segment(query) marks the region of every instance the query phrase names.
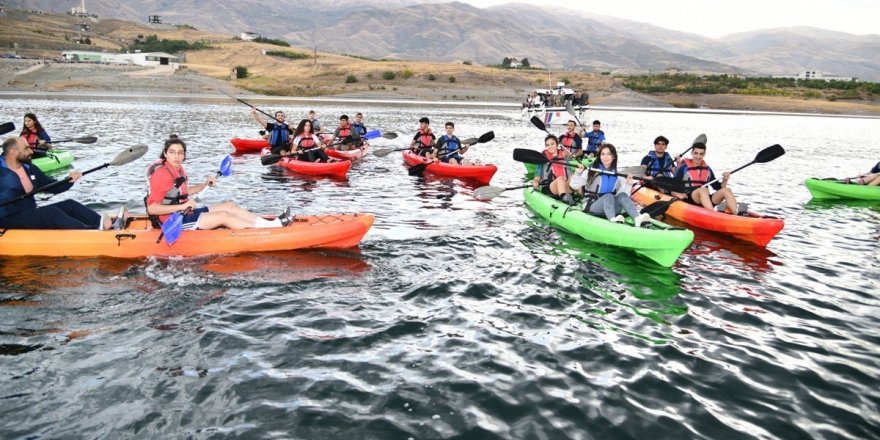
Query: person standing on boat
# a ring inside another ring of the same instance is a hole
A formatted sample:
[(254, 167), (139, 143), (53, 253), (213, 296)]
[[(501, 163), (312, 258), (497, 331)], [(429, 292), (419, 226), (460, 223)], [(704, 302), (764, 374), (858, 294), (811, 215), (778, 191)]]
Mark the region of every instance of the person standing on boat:
[(290, 154), (291, 148), (291, 136), (294, 132), (285, 121), (285, 115), (283, 111), (275, 111), (275, 121), (268, 122), (257, 112), (256, 108), (252, 108), (252, 113), (255, 119), (268, 133), (268, 142), (271, 148), (271, 154), (279, 154), (283, 156)]
[(727, 185), (730, 175), (727, 171), (723, 172), (721, 182), (715, 182), (710, 185), (716, 191), (710, 195), (708, 186), (701, 186), (716, 179), (714, 172), (705, 161), (706, 143), (698, 142), (693, 144), (691, 152), (691, 159), (682, 159), (674, 174), (675, 178), (683, 180), (687, 189), (687, 194), (673, 192), (672, 195), (688, 202), (711, 210), (718, 204), (718, 211), (725, 211), (732, 214), (737, 213), (744, 213), (747, 209), (744, 204), (739, 206), (731, 189)]
[(26, 140), (32, 150), (34, 150), (32, 158), (46, 157), (46, 150), (52, 148), (50, 137), (39, 121), (34, 113), (26, 113), (24, 116), (23, 126), (20, 136)]
[(572, 205), (575, 203), (571, 192), (571, 177), (568, 168), (570, 167), (564, 162), (572, 157), (571, 153), (560, 148), (558, 139), (553, 135), (549, 135), (545, 137), (545, 149), (542, 154), (551, 162), (539, 166), (536, 171), (532, 184), (535, 189), (539, 189), (546, 194), (551, 194), (557, 197), (567, 204)]
[[(44, 206), (38, 208), (34, 197), (27, 197), (0, 208), (0, 228), (21, 229), (108, 229), (112, 227), (110, 218), (102, 215), (76, 201), (70, 199)], [(58, 181), (45, 175), (41, 170), (30, 163), (33, 151), (27, 141), (22, 137), (6, 138), (2, 145), (2, 157), (0, 157), (0, 203), (12, 200), (36, 189)], [(78, 171), (74, 169), (67, 174), (71, 181), (52, 188), (48, 192), (59, 194), (71, 188), (83, 175)]]
[(561, 146), (567, 148), (574, 158), (578, 159), (584, 155), (583, 148), (582, 138), (576, 131), (576, 122), (570, 119), (567, 123), (567, 131), (558, 138)]
[(189, 188), (187, 183), (188, 177), (182, 164), (186, 157), (186, 146), (183, 140), (173, 136), (166, 141), (159, 160), (151, 165), (147, 171), (149, 190), (146, 201), (148, 215), (158, 217), (159, 222), (164, 222), (173, 212), (183, 212), (183, 230), (228, 228), (233, 229), (282, 227), (292, 222), (289, 208), (280, 216), (273, 220), (269, 220), (248, 211), (231, 202), (225, 202), (211, 206), (197, 207), (195, 200), (188, 198), (190, 191), (194, 194), (216, 183), (217, 175), (213, 174), (204, 182)]
[(442, 135), (437, 141), (436, 148), (438, 157), (441, 156), (440, 160), (445, 163), (451, 163), (457, 165), (463, 164), (463, 159), (461, 155), (467, 151), (469, 145), (461, 143), (459, 139), (454, 133), (454, 123), (450, 121), (445, 124), (446, 134)]
[(666, 152), (669, 143), (668, 139), (661, 135), (656, 137), (654, 141), (654, 150), (650, 151), (642, 160), (640, 164), (645, 171), (645, 178), (653, 178), (659, 176), (672, 177), (676, 161), (670, 154)]
[(437, 156), (436, 151), (434, 148), (436, 139), (429, 126), (430, 122), (428, 117), (422, 117), (419, 121), (419, 129), (414, 136), (410, 147), (413, 152), (424, 157), (432, 157), (436, 160)]
[(591, 157), (595, 156), (599, 146), (605, 143), (605, 133), (600, 129), (601, 125), (600, 120), (594, 120), (592, 124), (592, 131), (585, 133), (588, 143), (585, 154), (589, 155)]
[(322, 127), (319, 120), (317, 119), (315, 110), (310, 110), (308, 114), (308, 119), (312, 124), (313, 130), (314, 128), (314, 133), (318, 134), (322, 133)]
[[(615, 147), (611, 144), (604, 144), (598, 148), (598, 160), (593, 161), (590, 166), (587, 178), (588, 185), (584, 212), (596, 215), (604, 215), (609, 221), (623, 223), (625, 218), (619, 213), (623, 211), (633, 218), (635, 227), (640, 227), (642, 223), (651, 217), (647, 214), (639, 214), (630, 196), (634, 180), (631, 174), (624, 177), (601, 173), (605, 172), (616, 173), (618, 157)], [(577, 168), (580, 173), (583, 169), (582, 165)]]
[(328, 162), (331, 160), (324, 150), (325, 146), (321, 136), (313, 133), (311, 121), (307, 119), (303, 119), (298, 125), (294, 135), (293, 144), (298, 154), (298, 160), (313, 162)]
[(363, 115), (361, 112), (357, 112), (355, 116), (355, 120), (352, 124), (352, 128), (361, 136), (366, 135), (367, 129), (363, 121)]
[[(328, 145), (333, 145), (338, 150), (345, 151), (361, 147), (363, 143), (361, 136), (352, 126), (349, 122), (349, 117), (344, 114), (339, 117), (339, 125), (336, 129), (331, 137), (327, 142)], [(338, 139), (339, 143), (335, 145), (334, 144)]]

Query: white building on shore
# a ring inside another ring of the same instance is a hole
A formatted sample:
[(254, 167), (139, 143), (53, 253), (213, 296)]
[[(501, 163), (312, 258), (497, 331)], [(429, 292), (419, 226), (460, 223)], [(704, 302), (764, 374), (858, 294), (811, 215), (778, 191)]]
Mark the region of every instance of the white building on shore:
[(813, 80), (836, 81), (855, 81), (857, 78), (840, 76), (815, 70), (807, 70), (799, 72), (796, 76), (773, 76), (773, 78), (791, 78), (801, 80), (805, 80), (809, 79)]
[(161, 66), (169, 66), (172, 71), (176, 71), (179, 67), (180, 60), (179, 57), (162, 52), (111, 53), (107, 52), (73, 51), (65, 51), (61, 53), (65, 61), (74, 62), (85, 62), (115, 64), (131, 65), (152, 67)]

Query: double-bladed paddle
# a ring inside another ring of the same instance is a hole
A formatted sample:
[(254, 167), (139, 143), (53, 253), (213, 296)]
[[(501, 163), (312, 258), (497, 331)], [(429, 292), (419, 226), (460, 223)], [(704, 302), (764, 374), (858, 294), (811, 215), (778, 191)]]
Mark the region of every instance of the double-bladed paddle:
[[(166, 242), (169, 246), (176, 242), (182, 232), (183, 220), (183, 213), (180, 211), (175, 211), (162, 223), (159, 241), (164, 237)], [(228, 154), (221, 162), (216, 175), (225, 177), (231, 175), (232, 158)], [(203, 189), (199, 194), (194, 195), (194, 200), (199, 201), (208, 190), (209, 186)]]
[[(86, 175), (95, 171), (111, 166), (120, 166), (131, 162), (143, 156), (148, 150), (148, 146), (140, 144), (126, 149), (118, 153), (114, 159), (107, 163), (82, 172), (82, 175)], [(71, 181), (69, 176), (65, 178), (23, 194), (17, 197), (1, 203), (0, 208), (32, 196), (38, 193), (47, 191)]]
[(277, 123), (282, 123), (277, 120), (274, 116), (267, 113), (253, 105), (222, 90), (218, 90), (223, 94), (245, 105), (270, 118)]
[[(219, 169), (216, 174), (217, 178), (218, 177), (222, 176), (227, 177), (231, 174), (232, 158), (229, 154), (221, 161)], [(195, 201), (200, 201), (208, 191), (211, 186), (207, 186), (201, 191), (193, 196)]]
[(54, 145), (55, 144), (69, 142), (74, 142), (84, 144), (93, 144), (97, 141), (97, 137), (93, 136), (83, 136), (85, 137), (74, 138), (70, 138), (58, 140), (54, 140), (50, 143)]
[(15, 130), (15, 126), (13, 122), (9, 122), (1, 124), (0, 125), (0, 135), (2, 135), (6, 134)]
[[(472, 146), (479, 143), (485, 143), (490, 141), (495, 138), (494, 131), (486, 132), (478, 138), (470, 138), (460, 141), (460, 145), (466, 145)], [(409, 176), (421, 176), (428, 165), (434, 162), (433, 160), (429, 160), (413, 166), (408, 170)], [(439, 157), (445, 157), (455, 153), (461, 150), (461, 148), (443, 154)]]
[[(749, 166), (756, 163), (767, 163), (785, 154), (785, 152), (782, 146), (777, 143), (758, 152), (755, 158), (750, 162), (733, 170), (728, 174), (732, 174)], [(721, 180), (723, 178), (717, 178), (700, 186), (700, 188), (708, 186)]]
[(485, 185), (476, 189), (473, 194), (475, 198), (482, 200), (490, 200), (506, 191), (512, 190), (521, 189), (532, 187), (532, 185), (526, 185), (506, 188), (489, 185)]
[[(530, 163), (538, 165), (543, 165), (552, 161), (540, 152), (532, 150), (516, 148), (513, 153), (514, 160), (521, 162)], [(641, 177), (637, 177), (630, 174), (634, 179), (642, 181), (647, 181), (651, 182), (658, 187), (666, 189), (675, 192), (684, 192), (684, 187), (683, 181), (665, 176), (659, 176), (653, 179), (648, 179)], [(597, 172), (602, 174), (613, 175), (626, 178), (627, 174), (617, 173), (592, 169), (591, 171)], [(555, 159), (553, 161), (568, 161), (565, 159)]]

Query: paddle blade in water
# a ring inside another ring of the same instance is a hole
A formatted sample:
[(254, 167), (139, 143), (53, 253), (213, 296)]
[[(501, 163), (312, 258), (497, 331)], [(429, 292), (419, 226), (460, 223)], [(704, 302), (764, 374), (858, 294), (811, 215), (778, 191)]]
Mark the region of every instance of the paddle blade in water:
[(537, 151), (526, 149), (519, 148), (515, 148), (513, 152), (513, 158), (515, 161), (533, 164), (544, 164), (550, 161), (545, 157), (543, 153)]
[(11, 132), (15, 130), (15, 126), (13, 122), (9, 122), (1, 124), (0, 125), (0, 135), (2, 135)]
[(773, 160), (785, 154), (785, 152), (782, 146), (777, 144), (771, 146), (764, 149), (757, 154), (755, 160), (756, 163), (765, 163)]
[(417, 164), (409, 168), (408, 173), (411, 176), (422, 176), (423, 173), (429, 164), (430, 163), (420, 163), (422, 164)]
[(503, 193), (506, 189), (501, 187), (493, 186), (489, 185), (487, 186), (483, 186), (476, 189), (473, 194), (475, 198), (482, 200), (490, 200), (499, 195)]
[(384, 157), (395, 151), (402, 151), (407, 149), (396, 149), (386, 148), (384, 149), (377, 149), (372, 151), (372, 155), (379, 157)]
[(97, 137), (93, 136), (85, 136), (87, 137), (76, 138), (78, 139), (73, 139), (73, 141), (78, 143), (85, 144), (93, 144), (97, 141)]
[(220, 167), (219, 174), (224, 177), (231, 175), (232, 158), (228, 154), (221, 162)]
[(128, 148), (120, 152), (109, 164), (115, 166), (123, 165), (131, 162), (141, 157), (148, 151), (148, 146), (141, 144)]
[(397, 138), (399, 134), (392, 132), (388, 133), (381, 134), (384, 139), (388, 139), (392, 140)]
[(364, 139), (368, 140), (380, 137), (382, 137), (382, 133), (380, 129), (376, 129), (376, 130), (369, 131), (362, 136)]
[(171, 214), (161, 226), (162, 231), (167, 244), (170, 246), (175, 242), (176, 242), (182, 232), (182, 225), (183, 217), (181, 213), (178, 211)]
[(530, 121), (535, 127), (539, 129), (539, 130), (546, 131), (546, 126), (542, 120), (537, 116), (532, 116), (531, 120)]

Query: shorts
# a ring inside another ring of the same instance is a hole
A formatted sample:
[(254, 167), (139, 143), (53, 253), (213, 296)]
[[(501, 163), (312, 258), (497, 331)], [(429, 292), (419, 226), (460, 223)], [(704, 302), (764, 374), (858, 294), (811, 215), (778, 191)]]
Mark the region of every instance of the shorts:
[(441, 159), (442, 162), (447, 163), (452, 159), (456, 159), (457, 160), (459, 164), (461, 164), (463, 159), (459, 154), (451, 154), (453, 155), (449, 155), (442, 158)]
[(198, 229), (198, 220), (201, 215), (205, 213), (209, 212), (209, 208), (207, 206), (203, 207), (194, 209), (187, 214), (183, 214), (182, 229), (185, 230), (193, 230)]

